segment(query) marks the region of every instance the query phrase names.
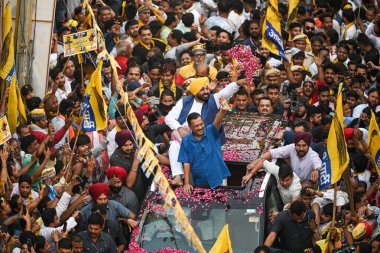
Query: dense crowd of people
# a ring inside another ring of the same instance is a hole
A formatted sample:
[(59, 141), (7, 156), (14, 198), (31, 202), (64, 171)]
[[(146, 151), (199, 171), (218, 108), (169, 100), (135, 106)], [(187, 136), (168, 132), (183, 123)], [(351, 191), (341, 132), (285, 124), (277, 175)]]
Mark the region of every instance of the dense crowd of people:
[[(221, 147), (225, 141), (222, 120), (227, 111), (281, 116), (287, 124), (278, 137), (283, 145), (269, 150), (247, 165), (247, 173), (242, 179), (242, 185), (248, 184), (258, 170), (264, 170), (274, 175), (284, 208), (266, 214), (271, 229), (260, 247), (251, 250), (258, 253), (277, 252), (328, 252), (339, 252), (380, 252), (380, 235), (377, 231), (380, 211), (380, 180), (375, 160), (370, 157), (368, 132), (371, 118), (380, 123), (380, 2), (371, 0), (299, 1), (294, 19), (287, 19), (291, 0), (277, 3), (285, 61), (262, 43), (262, 28), (269, 2), (252, 0), (134, 0), (88, 0), (96, 20), (91, 20), (92, 16), (81, 0), (56, 0), (55, 25), (51, 48), (48, 90), (44, 97), (35, 96), (32, 85), (26, 84), (21, 87), (21, 93), (26, 109), (27, 123), (20, 121), (12, 138), (5, 143), (0, 151), (1, 164), (0, 181), (0, 252), (42, 253), (123, 252), (128, 249), (131, 231), (138, 226), (138, 216), (152, 179), (146, 177), (141, 168), (135, 134), (127, 116), (118, 85), (120, 81), (144, 135), (157, 147), (159, 164), (171, 167), (171, 187), (181, 187), (187, 196), (198, 186), (218, 188), (231, 173), (223, 160)], [(102, 94), (107, 106), (107, 125), (104, 130), (84, 132), (82, 122), (86, 87), (96, 66), (96, 51), (82, 54), (83, 61), (77, 56), (65, 57), (64, 35), (93, 28), (96, 21), (105, 40), (104, 47), (117, 61), (117, 76), (113, 70), (110, 59), (104, 59), (102, 67)], [(350, 159), (346, 180), (339, 181), (334, 205), (334, 186), (319, 190), (323, 157), (336, 106), (339, 84), (343, 84), (344, 135)], [(254, 77), (249, 77), (231, 52), (238, 45), (246, 45), (257, 60), (258, 67)], [(7, 115), (9, 89), (2, 95), (1, 114)]]

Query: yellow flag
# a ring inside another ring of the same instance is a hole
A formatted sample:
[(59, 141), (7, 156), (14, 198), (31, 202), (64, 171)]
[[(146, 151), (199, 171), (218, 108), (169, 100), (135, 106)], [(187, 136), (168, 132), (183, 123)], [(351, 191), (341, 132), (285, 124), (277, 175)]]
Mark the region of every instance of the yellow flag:
[(228, 224), (226, 224), (221, 231), (215, 243), (209, 253), (233, 253), (233, 252), (229, 235), (229, 231)]
[(0, 77), (8, 82), (10, 82), (12, 78), (12, 77), (15, 73), (14, 62), (14, 39), (12, 25), (12, 21), (10, 5), (9, 1), (6, 5), (3, 20), (3, 45), (1, 54), (0, 65)]
[(380, 175), (380, 132), (378, 124), (377, 124), (375, 115), (372, 110), (372, 114), (369, 127), (368, 138), (368, 143), (370, 151), (371, 158), (373, 159), (378, 174)]
[(328, 136), (327, 145), (327, 151), (323, 153), (322, 164), (320, 179), (320, 188), (322, 189), (326, 187), (331, 184), (335, 184), (341, 177), (343, 173), (347, 168), (349, 161), (349, 156), (346, 143), (344, 134), (343, 113), (342, 88), (342, 84), (340, 84), (339, 89), (336, 105), (336, 109), (330, 128)]
[(291, 23), (296, 22), (297, 9), (298, 9), (299, 0), (289, 0), (288, 12), (286, 28), (288, 31), (288, 28)]
[(262, 43), (272, 54), (278, 55), (286, 61), (288, 61), (285, 56), (282, 37), (281, 36), (281, 27), (279, 18), (278, 7), (278, 0), (269, 0), (265, 19), (263, 24), (262, 37)]
[(19, 118), (21, 123), (25, 124), (26, 122), (26, 118), (25, 109), (19, 89), (19, 88), (16, 84), (16, 76), (12, 76), (11, 82), (9, 86), (8, 107), (8, 113), (7, 117), (11, 133), (13, 134), (15, 131), (19, 121), (18, 120), (18, 116)]
[(89, 101), (90, 106), (92, 110), (95, 122), (96, 130), (104, 130), (107, 125), (107, 106), (102, 94), (102, 78), (101, 73), (103, 61), (99, 61), (96, 69), (91, 76), (90, 82), (88, 84), (85, 91), (85, 95), (89, 94), (91, 95)]

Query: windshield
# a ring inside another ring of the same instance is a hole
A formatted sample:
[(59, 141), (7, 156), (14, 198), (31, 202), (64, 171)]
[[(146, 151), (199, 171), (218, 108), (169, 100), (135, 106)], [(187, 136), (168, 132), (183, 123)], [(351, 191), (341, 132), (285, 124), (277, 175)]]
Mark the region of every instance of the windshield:
[[(218, 206), (192, 209), (188, 207), (183, 207), (184, 211), (207, 252), (211, 249), (225, 224), (229, 223), (229, 232), (232, 245), (233, 251), (237, 253), (242, 252), (250, 252), (259, 245), (260, 218), (261, 212), (255, 209), (246, 209), (247, 205), (243, 206), (231, 206), (227, 210), (225, 206), (219, 205)], [(143, 226), (140, 232), (139, 240), (141, 248), (150, 251), (159, 250), (168, 247), (174, 249), (179, 249), (192, 252), (193, 251), (187, 242), (179, 227), (175, 222), (173, 213), (165, 213), (162, 206), (156, 205), (147, 212)]]

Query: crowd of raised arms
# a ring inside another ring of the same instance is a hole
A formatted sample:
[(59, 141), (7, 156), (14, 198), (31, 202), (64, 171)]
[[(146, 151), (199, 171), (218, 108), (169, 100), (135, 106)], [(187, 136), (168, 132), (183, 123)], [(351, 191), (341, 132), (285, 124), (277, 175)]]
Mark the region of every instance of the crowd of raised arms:
[[(161, 166), (169, 169), (168, 181), (173, 189), (182, 189), (184, 195), (191, 196), (197, 187), (219, 188), (231, 174), (223, 159), (221, 148), (224, 142), (223, 119), (226, 113), (266, 115), (277, 115), (286, 123), (277, 137), (281, 145), (266, 152), (247, 165), (247, 173), (241, 180), (243, 185), (249, 184), (259, 170), (267, 171), (275, 177), (284, 208), (266, 213), (270, 228), (261, 245), (250, 250), (257, 253), (280, 252), (333, 252), (350, 247), (358, 253), (380, 253), (380, 181), (377, 157), (373, 160), (373, 150), (369, 141), (373, 137), (369, 132), (380, 120), (380, 0), (298, 0), (295, 15), (287, 17), (294, 0), (199, 0), (88, 0), (88, 5), (81, 0), (56, 0), (54, 32), (52, 38), (47, 93), (38, 97), (34, 91), (37, 84), (26, 84), (19, 88), (24, 106), (8, 141), (1, 147), (0, 196), (0, 252), (44, 253), (123, 252), (128, 250), (132, 231), (139, 225), (139, 214), (152, 181), (143, 172), (133, 125), (129, 120), (121, 90), (128, 94), (128, 101), (144, 134), (157, 148), (157, 158)], [(343, 111), (344, 136), (342, 148), (346, 146), (349, 158), (347, 177), (322, 189), (319, 184), (327, 178), (321, 171), (324, 167), (324, 154), (343, 150), (327, 150), (330, 125), (337, 124), (335, 114), (338, 107)], [(87, 131), (99, 118), (99, 110), (84, 114), (95, 120), (83, 120), (87, 87), (94, 84), (91, 77), (100, 62), (96, 55), (105, 49), (110, 55), (101, 59), (101, 94), (96, 98), (106, 111), (104, 128)], [(66, 57), (65, 35), (91, 29), (96, 25), (99, 30), (98, 43), (104, 39), (104, 44), (94, 51)], [(280, 25), (277, 49), (284, 48), (282, 57), (263, 39), (266, 13), (274, 8)], [(234, 50), (242, 50), (240, 44), (251, 51), (257, 68), (253, 76), (247, 76), (249, 64), (244, 69)], [(14, 104), (11, 100), (12, 89), (7, 85), (1, 99), (0, 114), (7, 116), (11, 127), (10, 111)], [(117, 73), (113, 69), (115, 58)], [(24, 113), (26, 120), (19, 120)]]

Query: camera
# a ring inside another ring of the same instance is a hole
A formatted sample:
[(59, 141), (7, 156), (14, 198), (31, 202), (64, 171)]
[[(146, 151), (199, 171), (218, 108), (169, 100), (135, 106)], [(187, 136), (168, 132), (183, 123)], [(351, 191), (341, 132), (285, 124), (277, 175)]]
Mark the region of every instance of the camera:
[(297, 112), (300, 106), (307, 104), (307, 98), (305, 97), (300, 96), (299, 94), (293, 91), (289, 94), (290, 102), (290, 106), (291, 112)]

